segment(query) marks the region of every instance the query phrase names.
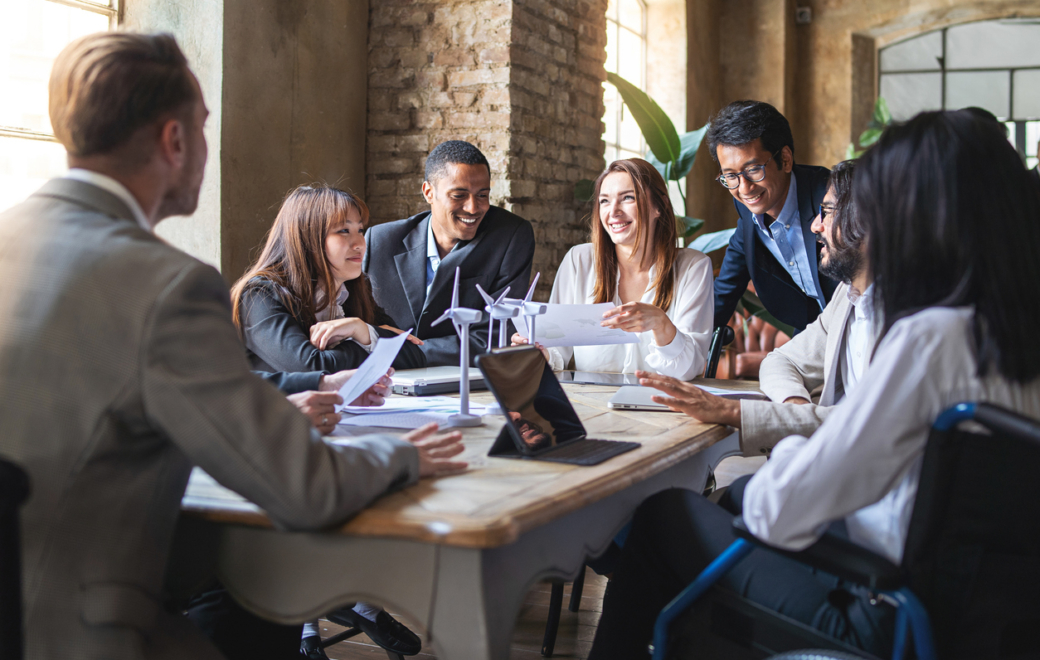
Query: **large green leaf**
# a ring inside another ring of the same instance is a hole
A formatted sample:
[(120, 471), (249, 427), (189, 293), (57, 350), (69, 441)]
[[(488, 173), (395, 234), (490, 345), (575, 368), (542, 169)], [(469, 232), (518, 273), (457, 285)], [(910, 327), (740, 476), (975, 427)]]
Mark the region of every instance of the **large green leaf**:
[(650, 150), (659, 161), (666, 163), (674, 162), (679, 158), (681, 150), (680, 138), (672, 122), (658, 104), (644, 92), (634, 85), (612, 72), (607, 72), (607, 81), (615, 86), (639, 127)]
[(574, 194), (575, 200), (581, 203), (585, 203), (591, 200), (595, 190), (595, 182), (588, 179), (581, 179), (574, 185)]
[(702, 235), (696, 238), (688, 247), (699, 251), (706, 254), (713, 251), (724, 248), (728, 245), (730, 240), (736, 229), (733, 228)]
[(887, 102), (884, 98), (879, 96), (876, 101), (872, 118), (872, 121), (879, 127), (884, 127), (889, 125), (892, 121), (892, 117)]
[(706, 125), (696, 130), (685, 133), (680, 137), (680, 156), (666, 171), (666, 164), (656, 158), (652, 152), (647, 154), (647, 160), (668, 180), (681, 181), (688, 175), (695, 162), (695, 158), (710, 124)]
[(704, 220), (685, 216), (676, 216), (678, 227), (679, 237), (686, 238), (694, 234), (702, 228), (704, 224)]
[(859, 139), (860, 146), (865, 147), (871, 146), (877, 142), (883, 132), (883, 128), (870, 128), (862, 133)]

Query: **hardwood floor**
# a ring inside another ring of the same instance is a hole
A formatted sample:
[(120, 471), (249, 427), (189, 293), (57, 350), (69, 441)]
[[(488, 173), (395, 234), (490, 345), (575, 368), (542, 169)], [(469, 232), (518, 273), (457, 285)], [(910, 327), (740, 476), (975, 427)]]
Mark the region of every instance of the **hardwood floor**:
[[(570, 596), (570, 583), (565, 587), (563, 608), (553, 658), (584, 660), (588, 654), (600, 615), (606, 579), (587, 569), (581, 606), (577, 614), (567, 610)], [(510, 660), (534, 660), (541, 657), (541, 649), (547, 615), (551, 584), (539, 583), (526, 595), (518, 617), (512, 638)], [(362, 634), (327, 649), (328, 656), (334, 660), (381, 660), (387, 658), (386, 653)], [(718, 488), (724, 487), (740, 476), (754, 473), (765, 461), (764, 457), (741, 458), (733, 457), (721, 462), (715, 471)], [(330, 636), (344, 630), (335, 624), (322, 620), (322, 637)], [(435, 657), (432, 648), (426, 647), (416, 658), (427, 660)]]

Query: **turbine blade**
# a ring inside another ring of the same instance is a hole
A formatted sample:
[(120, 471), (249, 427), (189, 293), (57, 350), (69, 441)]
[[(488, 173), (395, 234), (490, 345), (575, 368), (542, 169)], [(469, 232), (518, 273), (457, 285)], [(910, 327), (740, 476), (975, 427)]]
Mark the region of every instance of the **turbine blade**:
[(453, 289), (451, 309), (458, 308), (459, 302), (459, 289), (460, 269), (458, 266), (456, 269)]
[(476, 284), (476, 288), (482, 297), (488, 305), (493, 305), (497, 302), (487, 293), (483, 289), (480, 284)]
[[(509, 292), (511, 287), (507, 286), (506, 288), (496, 301), (492, 304), (498, 305), (505, 299)], [(485, 299), (487, 299), (490, 305), (490, 299), (489, 297)]]
[(532, 299), (535, 289), (540, 277), (540, 271), (535, 276), (524, 299), (525, 302), (528, 302)]
[(431, 326), (435, 326), (448, 319), (452, 317), (452, 310), (447, 310), (437, 319), (431, 323)]

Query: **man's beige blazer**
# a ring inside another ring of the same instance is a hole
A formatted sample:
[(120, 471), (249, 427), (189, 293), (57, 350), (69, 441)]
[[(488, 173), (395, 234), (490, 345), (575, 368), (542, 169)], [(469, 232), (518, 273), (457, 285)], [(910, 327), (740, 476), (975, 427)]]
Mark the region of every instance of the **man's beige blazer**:
[[(811, 435), (823, 422), (830, 410), (844, 394), (840, 369), (840, 357), (845, 349), (847, 327), (854, 308), (847, 296), (848, 285), (842, 282), (835, 291), (829, 303), (813, 323), (787, 343), (769, 353), (760, 366), (760, 388), (771, 401), (742, 400), (741, 405), (741, 446), (745, 456), (768, 454), (779, 441), (790, 435)], [(822, 387), (819, 403), (801, 404), (781, 403), (790, 397), (801, 397), (812, 401), (810, 393)]]
[(22, 465), (31, 476), (32, 495), (23, 511), (23, 576), (27, 657), (36, 660), (218, 657), (184, 617), (164, 610), (161, 589), (169, 545), (190, 470), (198, 464), (221, 483), (262, 506), (282, 529), (316, 529), (340, 523), (390, 487), (418, 479), (418, 458), (413, 446), (391, 436), (367, 436), (348, 447), (327, 446), (283, 395), (251, 373), (231, 318), (228, 288), (219, 273), (142, 229), (118, 197), (79, 180), (55, 179), (0, 218), (0, 455)]

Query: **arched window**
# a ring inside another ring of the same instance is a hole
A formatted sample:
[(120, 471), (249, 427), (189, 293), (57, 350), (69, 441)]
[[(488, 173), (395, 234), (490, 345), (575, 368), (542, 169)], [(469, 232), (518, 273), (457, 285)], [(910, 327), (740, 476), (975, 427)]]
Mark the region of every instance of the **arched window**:
[(1010, 140), (1030, 168), (1037, 164), (1037, 143), (1040, 137), (1040, 22), (1035, 19), (1008, 19), (963, 24), (923, 34), (881, 49), (879, 71), (879, 94), (886, 99), (895, 119), (906, 119), (921, 111), (976, 106), (985, 108), (1007, 123)]
[[(613, 72), (642, 89), (646, 87), (647, 16), (646, 4), (643, 0), (610, 0), (607, 13), (607, 56), (605, 67), (608, 72)], [(622, 102), (616, 88), (608, 83), (604, 83), (604, 101), (605, 107), (603, 139), (605, 143), (605, 159), (608, 164), (618, 159), (643, 156), (646, 149), (640, 129)]]
[(0, 28), (0, 211), (20, 202), (49, 178), (62, 174), (66, 170), (65, 150), (54, 137), (48, 114), (48, 81), (54, 58), (71, 41), (83, 35), (116, 28), (120, 0), (16, 0), (5, 3)]

